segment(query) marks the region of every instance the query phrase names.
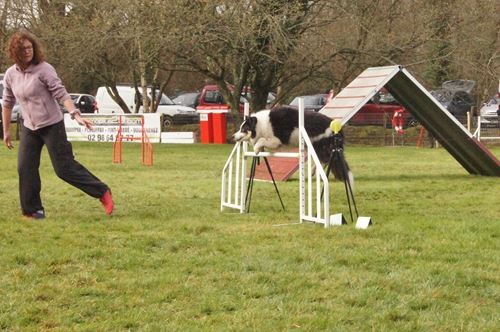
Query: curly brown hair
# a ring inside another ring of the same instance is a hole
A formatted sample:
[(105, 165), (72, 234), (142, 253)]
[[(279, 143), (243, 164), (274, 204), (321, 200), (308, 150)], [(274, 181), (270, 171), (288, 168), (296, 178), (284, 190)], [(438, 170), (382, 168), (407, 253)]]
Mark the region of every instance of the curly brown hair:
[(24, 41), (28, 40), (32, 44), (33, 48), (33, 58), (31, 62), (33, 64), (39, 64), (45, 60), (45, 56), (40, 44), (36, 37), (32, 34), (26, 31), (16, 31), (11, 37), (9, 42), (7, 51), (9, 58), (17, 64), (20, 68), (25, 69), (28, 65), (25, 64), (23, 60), (23, 45)]

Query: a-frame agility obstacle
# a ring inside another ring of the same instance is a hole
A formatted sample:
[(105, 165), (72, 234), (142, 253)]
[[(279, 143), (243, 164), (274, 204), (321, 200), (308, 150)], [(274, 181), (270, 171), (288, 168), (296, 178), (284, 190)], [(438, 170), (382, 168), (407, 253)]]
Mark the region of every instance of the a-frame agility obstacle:
[(471, 174), (490, 176), (500, 176), (500, 161), (478, 140), (445, 108), (402, 66), (388, 66), (386, 67), (375, 67), (369, 68), (364, 71), (329, 102), (319, 111), (333, 119), (340, 119), (342, 124), (347, 123), (361, 108), (367, 102), (384, 86), (422, 125), (425, 129), (429, 131), (450, 154)]

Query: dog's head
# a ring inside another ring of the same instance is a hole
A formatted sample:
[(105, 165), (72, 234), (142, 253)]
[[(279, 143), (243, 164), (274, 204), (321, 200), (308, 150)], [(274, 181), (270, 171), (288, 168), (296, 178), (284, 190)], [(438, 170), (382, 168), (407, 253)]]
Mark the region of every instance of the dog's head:
[(248, 141), (256, 136), (256, 132), (257, 118), (253, 116), (245, 116), (244, 120), (240, 126), (239, 130), (235, 133), (233, 135), (233, 139), (235, 142), (244, 141)]

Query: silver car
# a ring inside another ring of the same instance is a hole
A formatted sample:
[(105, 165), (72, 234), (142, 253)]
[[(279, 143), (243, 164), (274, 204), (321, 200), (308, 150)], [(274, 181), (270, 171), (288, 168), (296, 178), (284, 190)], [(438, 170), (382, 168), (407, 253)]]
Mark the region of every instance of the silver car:
[(20, 117), (21, 119), (21, 107), (17, 102), (12, 109), (11, 116), (11, 122), (17, 122)]
[(327, 101), (328, 94), (316, 94), (314, 95), (307, 95), (299, 96), (295, 97), (289, 105), (293, 106), (298, 107), (300, 97), (301, 98), (303, 98), (304, 102), (304, 107), (306, 110), (310, 110), (318, 112), (319, 110), (323, 108)]
[[(11, 117), (11, 122), (15, 122), (17, 121), (19, 116), (20, 116), (20, 107), (17, 103), (12, 110)], [(3, 88), (3, 80), (4, 74), (0, 74), (0, 109), (2, 106)]]
[(500, 110), (500, 93), (495, 96), (491, 98), (491, 100), (486, 103), (484, 103), (480, 110), (481, 122), (484, 126), (484, 124), (489, 125), (493, 124), (498, 125), (498, 124), (500, 120), (499, 116)]

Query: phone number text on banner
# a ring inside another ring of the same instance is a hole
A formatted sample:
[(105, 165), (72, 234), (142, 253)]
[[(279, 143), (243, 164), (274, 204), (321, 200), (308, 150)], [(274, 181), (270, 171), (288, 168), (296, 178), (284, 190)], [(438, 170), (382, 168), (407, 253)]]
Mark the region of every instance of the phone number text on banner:
[(161, 130), (160, 116), (157, 114), (143, 114), (139, 115), (135, 114), (110, 115), (90, 114), (83, 114), (82, 117), (91, 122), (93, 128), (90, 130), (80, 125), (67, 114), (65, 114), (64, 119), (67, 136), (70, 141), (108, 142), (114, 142), (118, 133), (121, 121), (122, 142), (141, 142), (142, 132), (142, 119), (144, 116), (144, 129), (151, 143), (156, 143), (160, 142)]

